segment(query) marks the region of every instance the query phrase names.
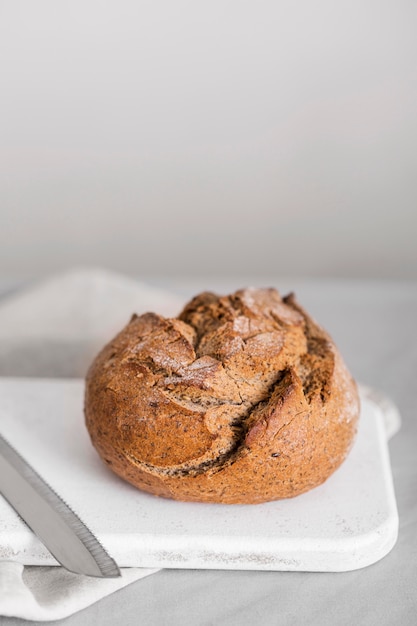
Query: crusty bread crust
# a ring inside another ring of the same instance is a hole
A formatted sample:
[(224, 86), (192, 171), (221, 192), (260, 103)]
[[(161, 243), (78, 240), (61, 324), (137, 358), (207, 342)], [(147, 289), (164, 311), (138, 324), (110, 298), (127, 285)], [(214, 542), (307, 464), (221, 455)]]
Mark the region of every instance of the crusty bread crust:
[(332, 340), (297, 303), (293, 295), (282, 298), (275, 289), (244, 289), (225, 297), (203, 292), (188, 303), (178, 318), (166, 319), (153, 313), (132, 317), (131, 321), (99, 354), (89, 369), (86, 384), (85, 407), (86, 424), (93, 443), (101, 457), (116, 474), (141, 489), (159, 496), (181, 500), (226, 503), (257, 503), (296, 496), (322, 483), (341, 465), (351, 447), (356, 432), (359, 409), (357, 388)]

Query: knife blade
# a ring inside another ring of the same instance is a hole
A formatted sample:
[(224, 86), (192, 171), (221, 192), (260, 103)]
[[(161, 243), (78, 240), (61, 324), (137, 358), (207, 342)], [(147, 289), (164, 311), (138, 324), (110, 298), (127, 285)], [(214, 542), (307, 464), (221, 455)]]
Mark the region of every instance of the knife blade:
[(109, 555), (95, 536), (64, 501), (0, 434), (0, 492), (48, 549), (58, 562), (71, 572), (97, 577), (110, 578), (121, 576), (120, 571), (116, 563)]

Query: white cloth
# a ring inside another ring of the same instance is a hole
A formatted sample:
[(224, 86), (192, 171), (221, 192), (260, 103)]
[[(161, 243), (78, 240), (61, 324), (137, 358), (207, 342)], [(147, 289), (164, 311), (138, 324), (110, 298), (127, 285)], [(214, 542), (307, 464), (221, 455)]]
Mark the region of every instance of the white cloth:
[(167, 316), (177, 316), (183, 302), (173, 294), (113, 273), (101, 270), (75, 270), (71, 272), (54, 276), (38, 284), (32, 285), (0, 301), (0, 376), (69, 377), (83, 377), (93, 356), (128, 322), (133, 312), (141, 313), (152, 310)]
[(50, 567), (24, 566), (19, 563), (8, 561), (0, 562), (0, 615), (17, 617), (35, 621), (51, 621), (67, 617), (72, 614), (83, 609), (104, 597), (142, 578), (154, 573), (159, 570), (140, 568), (121, 568), (122, 576), (118, 578), (103, 579), (93, 578), (71, 573), (61, 567)]
[[(183, 303), (176, 296), (115, 274), (99, 270), (76, 270), (50, 279), (10, 296), (0, 303), (0, 375), (15, 376), (82, 376), (98, 349), (129, 321), (131, 314), (154, 310), (170, 316), (177, 314)], [(0, 615), (17, 617), (35, 621), (49, 621), (64, 618), (90, 605), (113, 592), (159, 570), (140, 568), (122, 568), (122, 577), (111, 579), (92, 578), (71, 573), (60, 567), (27, 566), (11, 561), (0, 561)]]

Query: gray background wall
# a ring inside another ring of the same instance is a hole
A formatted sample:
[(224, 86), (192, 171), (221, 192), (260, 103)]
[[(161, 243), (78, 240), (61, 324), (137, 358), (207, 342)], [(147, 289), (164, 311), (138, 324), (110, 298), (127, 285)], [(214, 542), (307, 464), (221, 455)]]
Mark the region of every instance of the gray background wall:
[(73, 265), (96, 264), (138, 275), (267, 274), (307, 276), (417, 278), (417, 187), (416, 164), (417, 132), (417, 5), (414, 1), (310, 0), (214, 0), (203, 2), (179, 0), (43, 1), (4, 0), (0, 5), (0, 275), (26, 278)]

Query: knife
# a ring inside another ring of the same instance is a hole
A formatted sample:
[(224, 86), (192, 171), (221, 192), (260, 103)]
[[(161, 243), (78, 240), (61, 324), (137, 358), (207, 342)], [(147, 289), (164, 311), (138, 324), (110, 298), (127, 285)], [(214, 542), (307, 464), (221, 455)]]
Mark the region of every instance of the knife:
[(120, 571), (116, 563), (109, 555), (94, 535), (80, 519), (62, 499), (20, 455), (0, 434), (0, 492), (48, 549), (58, 562), (71, 572), (97, 577), (110, 578), (121, 576)]

